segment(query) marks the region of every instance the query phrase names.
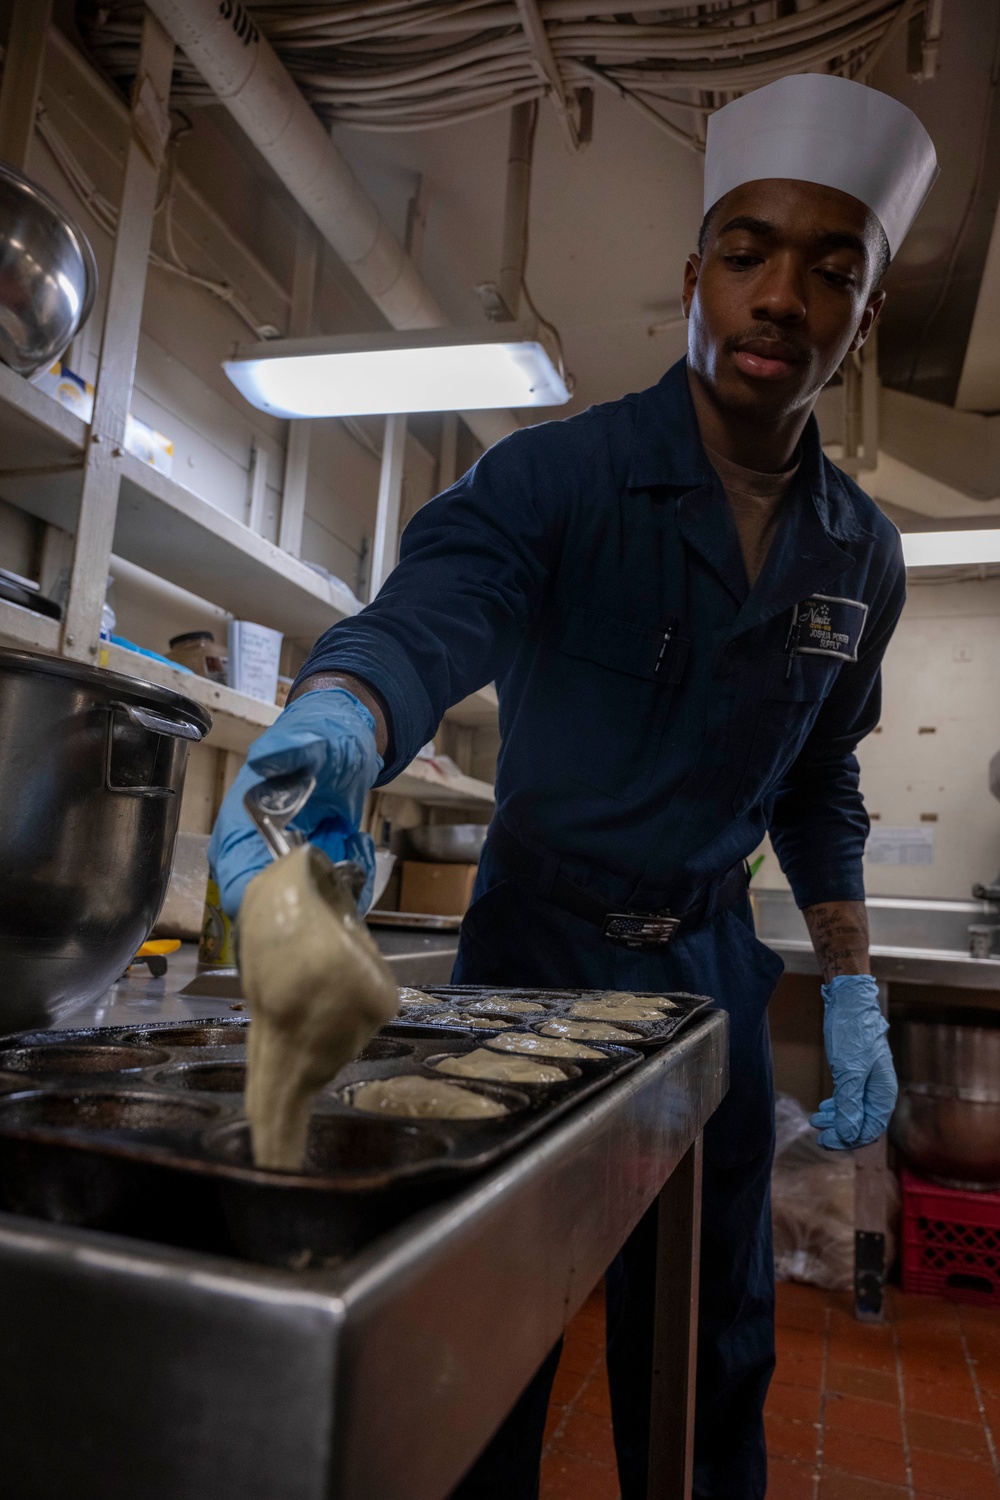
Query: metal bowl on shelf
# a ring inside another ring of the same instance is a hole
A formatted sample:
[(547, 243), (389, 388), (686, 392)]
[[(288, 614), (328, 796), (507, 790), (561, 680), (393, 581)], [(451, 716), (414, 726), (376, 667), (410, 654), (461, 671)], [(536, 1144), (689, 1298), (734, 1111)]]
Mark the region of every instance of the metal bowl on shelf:
[(97, 265), (88, 239), (47, 192), (8, 165), (0, 161), (0, 359), (19, 374), (29, 378), (44, 371), (62, 354), (91, 312), (97, 288)]
[(488, 825), (472, 824), (440, 824), (414, 827), (408, 830), (408, 836), (414, 850), (421, 859), (437, 863), (478, 863), (488, 830)]
[(943, 1008), (913, 1005), (891, 1013), (891, 1038), (901, 1090), (890, 1128), (891, 1140), (916, 1173), (947, 1186), (985, 1190), (1000, 1187), (1000, 1012), (971, 1007)]

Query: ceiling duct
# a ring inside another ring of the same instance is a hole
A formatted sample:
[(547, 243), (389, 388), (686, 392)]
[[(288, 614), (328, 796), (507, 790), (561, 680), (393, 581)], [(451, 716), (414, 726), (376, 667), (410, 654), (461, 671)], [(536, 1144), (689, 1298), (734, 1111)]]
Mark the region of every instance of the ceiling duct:
[[(150, 7), (219, 101), (223, 103), (327, 242), (333, 248), (393, 328), (401, 330), (444, 326), (448, 318), (255, 22), (236, 0), (150, 0)], [(485, 447), (517, 427), (510, 412), (469, 412), (464, 420)]]

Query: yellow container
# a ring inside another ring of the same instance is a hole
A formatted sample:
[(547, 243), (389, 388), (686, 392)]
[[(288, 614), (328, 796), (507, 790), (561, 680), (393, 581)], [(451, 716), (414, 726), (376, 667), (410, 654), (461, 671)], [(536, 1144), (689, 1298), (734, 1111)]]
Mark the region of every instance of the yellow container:
[(199, 962), (202, 966), (235, 968), (236, 962), (233, 928), (221, 905), (219, 890), (214, 880), (209, 877), (206, 892), (202, 933), (199, 948)]

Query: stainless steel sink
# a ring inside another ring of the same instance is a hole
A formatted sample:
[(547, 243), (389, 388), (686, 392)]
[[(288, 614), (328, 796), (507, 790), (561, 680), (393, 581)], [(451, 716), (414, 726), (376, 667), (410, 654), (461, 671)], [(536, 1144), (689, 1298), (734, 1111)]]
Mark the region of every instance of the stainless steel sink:
[[(1000, 958), (972, 959), (968, 950), (968, 925), (996, 920), (996, 914), (986, 902), (931, 900), (908, 898), (870, 897), (866, 903), (869, 917), (873, 971), (878, 979), (931, 985), (1000, 990)], [(782, 957), (789, 972), (816, 974), (818, 970), (805, 922), (790, 892), (760, 889), (753, 892), (758, 937)]]

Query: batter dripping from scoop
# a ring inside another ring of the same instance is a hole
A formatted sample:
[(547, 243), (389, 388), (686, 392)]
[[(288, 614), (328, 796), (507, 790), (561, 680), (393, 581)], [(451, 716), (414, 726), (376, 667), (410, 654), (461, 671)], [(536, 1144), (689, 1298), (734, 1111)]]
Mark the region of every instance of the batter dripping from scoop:
[(294, 1170), (303, 1165), (312, 1095), (362, 1050), (368, 1039), (397, 1013), (397, 987), (356, 909), (354, 894), (345, 873), (314, 846), (304, 845), (262, 870), (248, 885), (239, 916), (239, 967), (252, 1015), (249, 1037), (246, 1101), (256, 1166)]

